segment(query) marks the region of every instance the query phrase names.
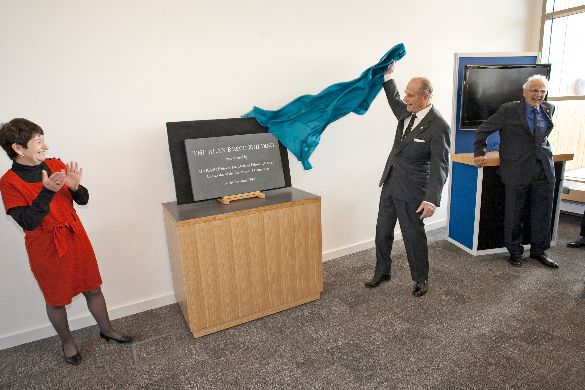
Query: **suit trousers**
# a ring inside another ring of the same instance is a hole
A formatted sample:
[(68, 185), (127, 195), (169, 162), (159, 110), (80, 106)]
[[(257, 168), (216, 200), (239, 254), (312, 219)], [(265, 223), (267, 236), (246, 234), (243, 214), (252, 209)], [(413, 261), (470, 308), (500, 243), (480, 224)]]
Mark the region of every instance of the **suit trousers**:
[(391, 253), (394, 237), (394, 229), (397, 221), (399, 221), (410, 269), (412, 280), (416, 282), (427, 280), (429, 268), (427, 238), (424, 228), (424, 222), (416, 212), (421, 202), (411, 202), (393, 198), (390, 193), (390, 187), (388, 178), (382, 188), (380, 199), (375, 241), (376, 251), (376, 273), (389, 276), (391, 269)]
[(511, 255), (522, 255), (523, 251), (522, 241), (523, 237), (523, 222), (528, 214), (530, 223), (530, 255), (540, 255), (550, 248), (551, 234), (552, 208), (553, 204), (555, 183), (548, 180), (541, 164), (537, 164), (533, 174), (533, 180), (527, 184), (505, 183), (505, 204), (504, 233), (505, 245)]

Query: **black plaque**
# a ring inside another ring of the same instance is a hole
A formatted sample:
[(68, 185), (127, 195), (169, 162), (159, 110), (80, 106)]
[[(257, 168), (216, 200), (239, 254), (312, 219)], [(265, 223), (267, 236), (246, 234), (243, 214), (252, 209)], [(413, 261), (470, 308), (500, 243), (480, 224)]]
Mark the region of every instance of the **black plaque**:
[(266, 133), (252, 134), (192, 139), (185, 140), (185, 146), (190, 173), (194, 201), (204, 200), (223, 196), (284, 187), (285, 183), (280, 157), (278, 141), (272, 134)]
[[(189, 139), (215, 137), (244, 134), (268, 133), (267, 128), (260, 126), (254, 118), (232, 118), (228, 119), (200, 120), (195, 121), (167, 122), (167, 130), (169, 150), (173, 172), (177, 203), (179, 205), (189, 204), (194, 202), (186, 150), (184, 140)], [(280, 144), (279, 145), (281, 160), (286, 187), (292, 187), (289, 168), (288, 155), (286, 148)]]

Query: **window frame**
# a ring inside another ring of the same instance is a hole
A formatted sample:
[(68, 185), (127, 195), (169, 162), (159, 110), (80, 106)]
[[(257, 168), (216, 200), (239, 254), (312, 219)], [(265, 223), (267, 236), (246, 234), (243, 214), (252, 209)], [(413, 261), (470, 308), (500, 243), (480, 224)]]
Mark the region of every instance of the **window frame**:
[[(552, 20), (556, 18), (567, 17), (578, 14), (585, 13), (585, 5), (578, 6), (565, 9), (559, 11), (555, 11), (547, 13), (546, 12), (547, 1), (555, 1), (553, 0), (543, 0), (542, 5), (542, 13), (540, 35), (539, 47), (539, 51), (542, 58), (543, 43), (544, 35), (544, 31), (545, 25), (548, 20)], [(548, 96), (548, 101), (556, 101), (579, 100), (585, 100), (585, 95), (566, 95), (564, 96)]]

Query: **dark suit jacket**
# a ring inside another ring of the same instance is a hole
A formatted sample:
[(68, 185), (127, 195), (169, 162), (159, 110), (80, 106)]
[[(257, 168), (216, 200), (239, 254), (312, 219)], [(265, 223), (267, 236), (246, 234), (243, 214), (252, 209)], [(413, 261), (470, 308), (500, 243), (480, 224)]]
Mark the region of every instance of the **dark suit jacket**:
[[(542, 134), (533, 135), (529, 128), (524, 100), (504, 104), (477, 129), (474, 148), (474, 156), (485, 156), (487, 137), (495, 131), (500, 131), (500, 145), (499, 149), (500, 159), (500, 167), (498, 171), (504, 183), (528, 184), (532, 179), (533, 165), (542, 163), (548, 181), (554, 181), (554, 169), (553, 154), (547, 137), (553, 129), (551, 118), (554, 112), (554, 106), (546, 101), (541, 104), (542, 110), (547, 117), (549, 124)], [(540, 163), (536, 158), (537, 153), (542, 156)]]
[(404, 119), (410, 117), (411, 113), (406, 110), (406, 104), (401, 100), (394, 80), (389, 80), (383, 84), (391, 109), (399, 121), (392, 149), (388, 159), (380, 183), (382, 187), (388, 175), (391, 175), (388, 184), (393, 198), (411, 202), (419, 202), (426, 201), (438, 206), (440, 205), (441, 193), (448, 174), (448, 165), (450, 142), (450, 127), (434, 107), (429, 112), (421, 122), (410, 133), (403, 141), (402, 136), (404, 125)]

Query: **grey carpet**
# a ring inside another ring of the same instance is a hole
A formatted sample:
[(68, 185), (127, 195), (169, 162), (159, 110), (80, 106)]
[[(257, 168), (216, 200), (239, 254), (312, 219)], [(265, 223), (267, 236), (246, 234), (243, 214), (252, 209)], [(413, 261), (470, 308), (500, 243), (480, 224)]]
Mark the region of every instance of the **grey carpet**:
[(372, 290), (365, 289), (362, 283), (371, 276), (375, 259), (373, 249), (325, 262), (324, 267), (325, 288), (321, 300), (198, 339), (192, 337), (176, 304), (116, 320), (116, 327), (137, 336), (137, 342), (128, 346), (108, 344), (99, 338), (96, 325), (74, 332), (84, 359), (79, 367), (67, 366), (61, 359), (60, 343), (55, 337), (0, 351), (0, 389), (556, 389), (585, 389), (585, 250), (566, 248), (566, 242), (577, 236), (579, 218), (563, 214), (559, 230), (559, 244), (548, 252), (562, 267), (557, 270), (547, 269), (534, 260), (525, 260), (521, 268), (510, 267), (505, 254), (473, 257), (443, 239), (444, 229), (430, 234), (431, 273), (429, 294), (419, 299), (411, 295), (412, 286), (402, 243), (395, 244), (392, 281)]

